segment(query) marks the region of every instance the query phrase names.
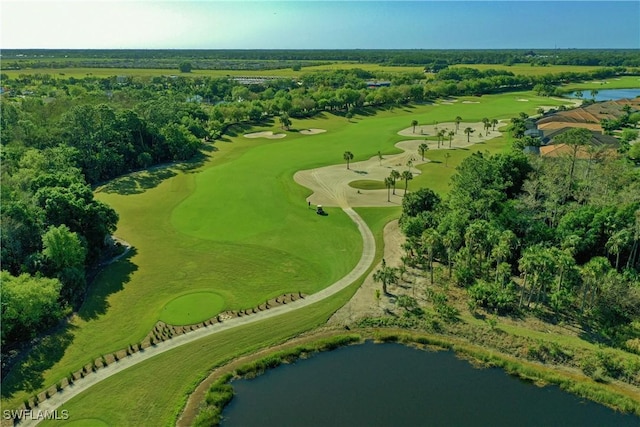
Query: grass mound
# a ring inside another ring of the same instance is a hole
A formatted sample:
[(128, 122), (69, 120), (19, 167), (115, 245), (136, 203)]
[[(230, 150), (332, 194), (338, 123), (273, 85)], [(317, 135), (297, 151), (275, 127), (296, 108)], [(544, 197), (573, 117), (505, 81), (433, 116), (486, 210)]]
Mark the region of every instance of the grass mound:
[(371, 190), (386, 189), (384, 182), (375, 180), (357, 180), (355, 181), (349, 182), (349, 186), (353, 188), (365, 190)]
[(216, 293), (210, 292), (196, 292), (179, 296), (165, 305), (160, 315), (160, 320), (168, 324), (177, 326), (198, 323), (211, 318), (222, 311), (225, 305), (224, 299)]

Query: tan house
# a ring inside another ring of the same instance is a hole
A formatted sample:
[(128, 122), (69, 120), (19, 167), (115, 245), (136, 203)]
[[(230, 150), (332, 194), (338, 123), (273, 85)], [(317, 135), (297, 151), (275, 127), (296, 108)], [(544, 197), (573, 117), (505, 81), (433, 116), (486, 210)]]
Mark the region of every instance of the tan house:
[[(615, 138), (611, 136), (602, 134), (601, 132), (591, 130), (592, 136), (589, 144), (578, 148), (576, 155), (578, 159), (593, 160), (594, 158), (611, 157), (618, 156), (619, 141)], [(554, 140), (558, 136), (572, 128), (573, 127), (564, 127), (560, 129), (543, 131), (542, 145), (539, 150), (541, 156), (550, 157), (573, 156), (574, 148), (562, 143), (555, 143)]]
[(624, 109), (624, 105), (630, 105), (633, 110), (640, 110), (640, 97), (633, 99), (626, 99), (614, 101), (601, 102), (590, 104), (586, 106), (564, 111), (560, 111), (540, 119), (536, 122), (537, 128), (546, 131), (558, 130), (567, 127), (576, 127), (585, 128), (594, 131), (598, 131), (602, 132), (601, 121), (605, 119), (609, 120), (613, 120), (617, 119), (625, 114)]

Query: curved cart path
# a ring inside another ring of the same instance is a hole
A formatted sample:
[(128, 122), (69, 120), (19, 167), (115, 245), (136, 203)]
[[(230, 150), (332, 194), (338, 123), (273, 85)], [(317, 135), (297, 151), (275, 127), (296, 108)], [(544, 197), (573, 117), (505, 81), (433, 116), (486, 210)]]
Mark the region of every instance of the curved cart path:
[[(371, 265), (375, 257), (376, 248), (374, 236), (362, 218), (352, 208), (343, 208), (344, 212), (356, 223), (363, 240), (363, 251), (359, 261), (352, 271), (328, 287), (316, 293), (299, 300), (248, 316), (229, 320), (199, 329), (157, 344), (140, 351), (87, 375), (39, 404), (36, 411), (53, 411), (73, 398), (98, 383), (128, 368), (172, 349), (221, 332), (274, 317), (300, 309), (327, 298), (344, 289), (363, 275)], [(36, 426), (40, 420), (25, 419), (19, 426)]]

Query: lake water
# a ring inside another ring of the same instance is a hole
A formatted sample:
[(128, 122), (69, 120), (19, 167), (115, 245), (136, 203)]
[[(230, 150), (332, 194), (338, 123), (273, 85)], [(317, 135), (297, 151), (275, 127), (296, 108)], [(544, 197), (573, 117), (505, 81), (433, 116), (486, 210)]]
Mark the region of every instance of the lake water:
[(284, 365), (253, 379), (233, 381), (236, 395), (224, 412), (222, 426), (332, 426), (564, 426), (636, 426), (640, 426), (640, 418), (627, 414), (618, 413), (604, 406), (582, 399), (551, 386), (541, 388), (508, 375), (500, 369), (475, 369), (467, 362), (456, 358), (452, 352), (429, 352), (397, 344), (378, 344), (366, 343), (319, 354), (291, 365)]
[[(631, 99), (640, 96), (640, 88), (633, 88), (629, 89), (598, 89), (598, 92), (595, 98), (596, 101), (603, 101), (625, 99)], [(585, 99), (592, 99), (591, 95), (590, 90), (584, 90), (582, 98)], [(576, 92), (572, 92), (572, 93), (565, 95), (571, 98), (577, 98)]]

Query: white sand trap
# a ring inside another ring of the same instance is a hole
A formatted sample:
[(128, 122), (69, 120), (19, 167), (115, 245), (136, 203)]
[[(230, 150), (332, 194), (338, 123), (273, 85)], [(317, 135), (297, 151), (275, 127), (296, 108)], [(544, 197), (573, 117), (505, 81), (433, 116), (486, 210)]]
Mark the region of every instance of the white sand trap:
[(305, 135), (313, 135), (322, 133), (327, 132), (325, 129), (312, 128), (310, 129), (301, 130), (299, 133)]
[(528, 99), (520, 98), (516, 100), (519, 102), (529, 102), (529, 100)]
[(259, 138), (276, 139), (283, 138), (287, 135), (284, 133), (279, 133), (275, 134), (271, 131), (265, 131), (261, 132), (256, 132), (242, 135), (247, 138)]
[(467, 100), (461, 102), (464, 104), (478, 104), (481, 102), (477, 101), (465, 101)]

